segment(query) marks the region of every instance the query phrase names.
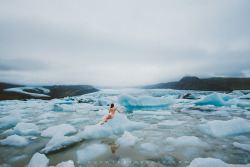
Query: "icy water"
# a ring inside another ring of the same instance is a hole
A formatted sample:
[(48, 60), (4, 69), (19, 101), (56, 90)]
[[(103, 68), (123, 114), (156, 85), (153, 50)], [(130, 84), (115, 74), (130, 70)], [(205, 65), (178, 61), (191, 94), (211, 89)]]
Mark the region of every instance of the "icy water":
[[(45, 154), (49, 162), (50, 167), (72, 159), (74, 166), (167, 166), (180, 167), (189, 166), (192, 161), (197, 158), (208, 158), (219, 159), (228, 164), (234, 164), (245, 165), (250, 163), (250, 100), (245, 98), (250, 91), (235, 91), (231, 93), (191, 91), (163, 90), (128, 89), (104, 89), (98, 92), (70, 98), (56, 99), (48, 101), (40, 100), (16, 101), (0, 101), (0, 134), (1, 144), (0, 165), (13, 166), (25, 166), (29, 164), (32, 158), (35, 163), (41, 163), (41, 158), (33, 157), (35, 153)], [(99, 125), (108, 112), (109, 106), (113, 102), (122, 114), (116, 112), (115, 117), (103, 126)], [(193, 99), (182, 99), (183, 95), (191, 93)]]

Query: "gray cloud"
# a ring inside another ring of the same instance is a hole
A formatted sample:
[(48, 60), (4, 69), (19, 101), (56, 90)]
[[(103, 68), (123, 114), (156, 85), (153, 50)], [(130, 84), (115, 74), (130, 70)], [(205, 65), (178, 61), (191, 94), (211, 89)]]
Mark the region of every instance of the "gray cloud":
[(250, 13), (250, 2), (245, 0), (224, 0), (218, 1), (212, 0), (199, 1), (195, 0), (187, 1), (183, 0), (173, 1), (160, 0), (154, 1), (141, 0), (137, 1), (117, 1), (113, 0), (103, 1), (96, 0), (92, 1), (80, 1), (76, 0), (70, 2), (62, 0), (50, 1), (36, 1), (26, 0), (21, 2), (7, 1), (0, 2), (0, 75), (1, 81), (15, 82), (26, 84), (90, 84), (98, 86), (127, 86), (144, 85), (170, 81), (179, 79), (185, 75), (196, 75), (200, 77), (221, 76), (250, 77), (250, 57), (250, 22), (248, 17)]

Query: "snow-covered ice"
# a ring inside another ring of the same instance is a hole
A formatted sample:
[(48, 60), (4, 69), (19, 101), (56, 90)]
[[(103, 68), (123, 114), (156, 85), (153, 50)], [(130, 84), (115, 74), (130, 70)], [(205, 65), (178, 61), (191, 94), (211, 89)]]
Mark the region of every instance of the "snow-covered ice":
[(74, 162), (71, 160), (69, 160), (65, 162), (62, 162), (56, 165), (55, 167), (75, 167)]
[(123, 135), (117, 140), (117, 144), (120, 144), (122, 146), (132, 146), (139, 141), (140, 141), (140, 139), (132, 135), (130, 132), (126, 131), (125, 131)]
[(7, 116), (0, 118), (0, 129), (5, 129), (16, 126), (16, 124), (22, 121), (21, 117), (17, 115), (12, 114), (12, 115)]
[[(89, 139), (94, 138), (98, 138), (103, 137), (110, 136), (117, 133), (122, 133), (125, 131), (130, 131), (143, 128), (147, 125), (145, 123), (141, 122), (130, 121), (125, 114), (118, 114), (115, 114), (113, 119), (109, 119), (108, 122), (104, 123), (104, 125), (101, 125), (100, 126), (101, 122), (95, 125), (90, 125), (86, 126), (84, 130), (81, 134), (82, 138)], [(103, 120), (105, 117), (104, 115)]]
[(250, 144), (243, 144), (236, 142), (233, 143), (234, 147), (244, 150), (250, 152)]
[(10, 135), (12, 136), (8, 136), (6, 139), (0, 140), (0, 144), (2, 145), (6, 145), (18, 147), (23, 147), (28, 145), (29, 143), (28, 139), (25, 138), (21, 136), (15, 135)]
[(204, 124), (198, 126), (198, 130), (199, 130), (203, 133), (216, 137), (223, 137), (227, 136), (238, 135), (243, 134), (250, 133), (250, 123), (249, 121), (242, 118), (234, 118), (234, 119), (226, 121), (219, 120), (209, 121), (208, 123)]
[(33, 123), (27, 123), (21, 122), (19, 123), (15, 126), (13, 130), (14, 130), (13, 132), (18, 135), (26, 136), (29, 135), (35, 135), (40, 134), (40, 131), (38, 126)]
[[(49, 97), (49, 95), (44, 95), (50, 92), (50, 90), (42, 87), (30, 87), (26, 86), (28, 87), (20, 87), (10, 88), (4, 89), (4, 91), (11, 92), (15, 92), (19, 93), (26, 94), (36, 97)], [(42, 90), (45, 94), (35, 93), (33, 93), (25, 91), (25, 89), (32, 89), (36, 90), (38, 89)]]
[(62, 124), (54, 126), (47, 128), (47, 129), (42, 131), (41, 134), (42, 137), (52, 137), (58, 133), (60, 133), (64, 135), (67, 135), (77, 132), (77, 130), (72, 125), (68, 124)]
[(182, 136), (177, 138), (169, 137), (167, 138), (166, 141), (167, 142), (176, 146), (195, 146), (208, 147), (209, 145), (205, 142), (201, 140), (198, 137), (194, 136)]
[(44, 154), (36, 153), (35, 153), (31, 159), (27, 167), (47, 167), (49, 162), (49, 160)]
[(152, 143), (142, 143), (139, 148), (140, 151), (150, 154), (155, 154), (159, 152), (160, 150), (160, 148), (156, 145)]

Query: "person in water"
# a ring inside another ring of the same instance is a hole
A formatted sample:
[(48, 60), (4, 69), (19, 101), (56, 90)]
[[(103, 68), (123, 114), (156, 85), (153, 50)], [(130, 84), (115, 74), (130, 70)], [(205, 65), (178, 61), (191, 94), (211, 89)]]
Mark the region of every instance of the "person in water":
[(108, 119), (112, 119), (114, 116), (116, 109), (120, 114), (120, 111), (116, 108), (115, 108), (113, 103), (112, 103), (109, 110), (109, 113), (106, 117), (101, 124), (101, 125), (105, 124), (103, 123), (108, 121)]

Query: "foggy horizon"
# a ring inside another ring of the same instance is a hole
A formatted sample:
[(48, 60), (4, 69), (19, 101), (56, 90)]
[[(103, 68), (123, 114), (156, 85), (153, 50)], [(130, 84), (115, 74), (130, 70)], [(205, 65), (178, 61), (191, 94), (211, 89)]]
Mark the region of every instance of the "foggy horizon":
[(190, 1), (179, 0), (174, 2), (162, 0), (152, 1), (116, 1), (112, 0), (104, 1), (58, 1), (36, 1), (26, 0), (21, 2), (9, 1), (0, 1), (0, 82), (28, 85), (92, 85), (96, 87), (135, 87), (175, 81), (179, 81), (184, 76), (196, 76), (200, 78), (219, 77), (250, 77), (250, 22), (249, 18), (250, 12), (250, 1), (243, 0), (199, 1), (194, 0)]

